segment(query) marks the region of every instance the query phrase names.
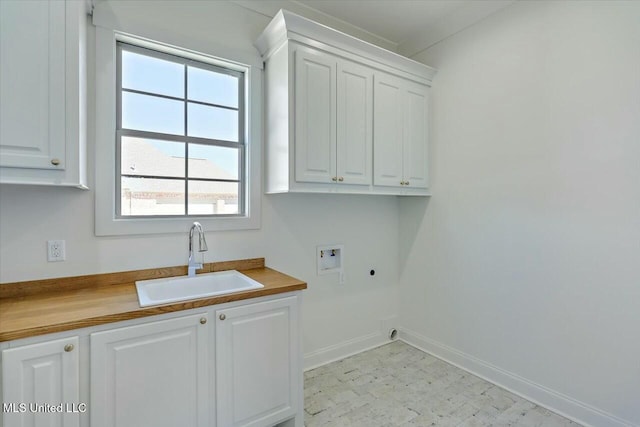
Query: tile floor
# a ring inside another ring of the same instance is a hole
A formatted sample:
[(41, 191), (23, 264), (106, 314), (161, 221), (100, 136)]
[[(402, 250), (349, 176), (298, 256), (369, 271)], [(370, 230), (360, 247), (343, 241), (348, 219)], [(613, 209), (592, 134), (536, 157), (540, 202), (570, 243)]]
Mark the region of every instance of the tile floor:
[(324, 426), (328, 427), (349, 426), (373, 427), (402, 426), (575, 426), (579, 425), (410, 346), (399, 340), (383, 346), (315, 369), (305, 373), (305, 425), (309, 427)]

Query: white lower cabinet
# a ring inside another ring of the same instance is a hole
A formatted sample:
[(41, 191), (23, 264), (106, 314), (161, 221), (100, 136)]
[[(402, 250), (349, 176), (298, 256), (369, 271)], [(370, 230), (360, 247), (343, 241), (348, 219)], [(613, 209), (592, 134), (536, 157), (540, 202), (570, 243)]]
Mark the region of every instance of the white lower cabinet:
[(216, 352), (217, 426), (223, 427), (249, 426), (253, 427), (274, 425), (296, 415), (300, 402), (298, 392), (301, 378), (299, 374), (297, 300), (295, 296), (272, 301), (258, 303), (216, 311)]
[(208, 425), (208, 403), (211, 395), (208, 378), (208, 331), (209, 325), (206, 312), (184, 317), (110, 330), (91, 334), (91, 427), (163, 427), (184, 426), (203, 427)]
[[(288, 293), (170, 313), (54, 334), (1, 343), (3, 421), (0, 427), (240, 427), (303, 426), (301, 349), (298, 332), (299, 304), (300, 292)], [(43, 410), (33, 411), (29, 404), (61, 405), (62, 413)]]
[[(79, 373), (78, 336), (64, 339), (60, 339), (2, 350), (2, 387), (3, 415), (2, 419), (4, 427), (30, 427), (50, 426), (73, 427), (79, 426), (79, 410), (84, 408), (79, 408)], [(56, 406), (62, 403), (61, 412), (51, 412), (51, 406)]]

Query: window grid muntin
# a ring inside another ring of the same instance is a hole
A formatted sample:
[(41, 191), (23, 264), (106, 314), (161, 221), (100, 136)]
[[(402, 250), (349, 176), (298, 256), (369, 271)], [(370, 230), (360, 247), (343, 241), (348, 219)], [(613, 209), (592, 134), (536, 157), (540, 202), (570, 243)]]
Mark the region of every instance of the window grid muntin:
[[(122, 92), (132, 93), (137, 94), (179, 101), (181, 102), (185, 100), (185, 98), (176, 97), (168, 95), (161, 94), (134, 89), (121, 88)], [(234, 107), (226, 106), (221, 104), (211, 103), (203, 101), (193, 100), (187, 98), (188, 103), (203, 105), (218, 108), (231, 110), (235, 111), (239, 111), (239, 107)]]
[[(116, 47), (116, 111), (116, 187), (115, 214), (116, 218), (135, 219), (197, 217), (242, 217), (247, 215), (246, 208), (247, 186), (246, 163), (245, 124), (245, 72), (228, 69), (215, 65), (118, 41)], [(123, 177), (175, 180), (185, 180), (185, 215), (122, 215), (122, 190), (121, 186)], [(185, 177), (159, 176), (128, 174), (122, 174), (122, 136), (151, 139), (162, 141), (184, 142), (185, 146)], [(184, 98), (131, 89), (122, 88), (122, 54), (123, 50), (174, 62), (184, 66)], [(184, 118), (184, 135), (170, 134), (132, 129), (122, 129), (122, 92), (128, 92), (180, 101), (184, 102), (183, 110)], [(189, 178), (189, 163), (188, 150), (190, 142), (205, 145), (238, 148), (238, 180), (205, 178)], [(238, 111), (238, 142), (234, 141), (188, 136), (188, 103), (192, 103)], [(238, 212), (234, 214), (207, 214), (189, 215), (188, 210), (189, 202), (188, 185), (189, 181), (220, 182), (238, 183)], [(238, 107), (232, 107), (188, 99), (188, 67), (193, 67), (223, 74), (232, 75), (238, 79)]]

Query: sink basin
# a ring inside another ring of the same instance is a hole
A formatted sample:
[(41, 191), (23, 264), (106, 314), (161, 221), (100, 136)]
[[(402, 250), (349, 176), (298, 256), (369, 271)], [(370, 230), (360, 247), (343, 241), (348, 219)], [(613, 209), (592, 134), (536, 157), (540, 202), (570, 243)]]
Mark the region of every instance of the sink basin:
[(189, 300), (255, 289), (263, 288), (263, 285), (235, 270), (202, 274), (192, 277), (185, 276), (141, 281), (137, 281), (136, 285), (139, 303), (141, 307), (163, 304), (172, 302)]

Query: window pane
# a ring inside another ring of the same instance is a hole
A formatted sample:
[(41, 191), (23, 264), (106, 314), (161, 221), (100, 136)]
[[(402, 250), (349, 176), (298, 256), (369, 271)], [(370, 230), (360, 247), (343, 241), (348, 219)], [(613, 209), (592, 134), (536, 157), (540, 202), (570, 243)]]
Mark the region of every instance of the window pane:
[(239, 183), (215, 182), (199, 181), (189, 180), (189, 215), (233, 214), (239, 213), (238, 196)]
[(122, 128), (148, 131), (171, 134), (184, 135), (184, 102), (172, 100), (157, 97), (125, 92), (122, 92)]
[(236, 148), (224, 147), (196, 144), (189, 144), (189, 178), (202, 178), (221, 179), (238, 180), (238, 162), (239, 150)]
[(121, 216), (138, 215), (150, 216), (155, 215), (185, 215), (185, 186), (183, 180), (171, 180), (140, 178), (135, 178), (121, 177)]
[(188, 104), (188, 135), (191, 136), (238, 142), (238, 111), (213, 107), (190, 103)]
[(194, 67), (188, 67), (187, 71), (188, 75), (188, 99), (203, 102), (231, 107), (238, 108), (238, 97), (239, 81), (238, 77), (230, 75), (202, 69)]
[(177, 97), (184, 98), (184, 65), (124, 50), (122, 52), (122, 87), (125, 88)]
[(174, 177), (185, 177), (185, 143), (155, 140), (130, 137), (122, 137), (121, 150), (121, 174), (128, 175), (165, 176)]

